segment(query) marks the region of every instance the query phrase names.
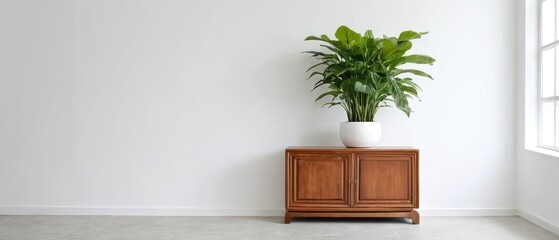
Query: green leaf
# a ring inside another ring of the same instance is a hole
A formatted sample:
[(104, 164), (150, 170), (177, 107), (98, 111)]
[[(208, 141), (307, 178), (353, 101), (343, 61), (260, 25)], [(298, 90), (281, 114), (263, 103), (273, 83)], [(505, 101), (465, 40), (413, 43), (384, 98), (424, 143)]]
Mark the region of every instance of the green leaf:
[(402, 56), (412, 47), (412, 43), (409, 41), (405, 41), (403, 42), (399, 42), (395, 48), (393, 48), (393, 50), (387, 53), (383, 53), (385, 58), (385, 63), (391, 62), (395, 60), (401, 59)]
[(324, 40), (320, 38), (315, 36), (309, 36), (304, 39), (306, 41), (315, 40), (322, 41)]
[(329, 66), (324, 70), (324, 71), (331, 74), (335, 75), (337, 77), (350, 70), (344, 65), (342, 64), (333, 64)]
[(323, 104), (323, 106), (321, 107), (328, 106), (328, 108), (330, 108), (337, 105), (341, 105), (341, 103), (339, 102), (330, 102)]
[(341, 92), (341, 90), (338, 86), (334, 85), (330, 85), (328, 88), (332, 90)]
[(348, 48), (350, 46), (352, 41), (356, 43), (360, 43), (361, 41), (361, 35), (352, 30), (346, 26), (341, 25), (337, 30), (335, 34), (336, 38), (347, 45)]
[(396, 39), (394, 38), (385, 38), (380, 41), (382, 52), (384, 56), (388, 55), (391, 52), (397, 48), (398, 44)]
[(372, 30), (368, 30), (364, 33), (363, 37), (371, 39), (375, 39), (374, 38)]
[(399, 88), (401, 88), (403, 92), (408, 93), (417, 98), (418, 96), (418, 90), (415, 88), (408, 86), (402, 86)]
[(407, 104), (407, 103), (404, 105), (397, 106), (397, 108), (401, 110), (402, 110), (409, 118), (411, 113), (411, 109)]
[(430, 57), (430, 56), (418, 54), (414, 54), (416, 55), (411, 55), (403, 57), (400, 62), (396, 65), (399, 65), (407, 63), (426, 64), (432, 65), (434, 61), (436, 60)]
[(398, 45), (397, 50), (400, 51), (406, 52), (407, 51), (412, 48), (412, 43), (409, 41), (402, 41), (404, 42), (399, 42)]
[(358, 92), (369, 94), (373, 94), (375, 93), (375, 89), (372, 85), (366, 84), (360, 81), (356, 81), (354, 85), (354, 89), (357, 93)]
[(330, 92), (326, 92), (322, 94), (314, 100), (317, 101), (327, 96), (331, 95), (333, 98), (332, 100), (336, 98), (341, 92), (337, 91), (328, 91)]
[(333, 44), (337, 41), (333, 41), (331, 40), (327, 37), (328, 36), (324, 37), (326, 35), (321, 36), (323, 37), (310, 36), (307, 37), (303, 40), (306, 41), (319, 41), (326, 42), (332, 44)]
[(421, 90), (421, 88), (414, 82), (413, 81), (411, 78), (403, 78), (405, 79), (396, 78), (396, 79), (401, 85), (405, 85), (413, 87), (419, 90)]
[(347, 51), (345, 50), (347, 49), (341, 49), (337, 47), (333, 46), (321, 45), (319, 46), (324, 47), (337, 54), (342, 58), (344, 59), (349, 57), (351, 53)]
[(395, 77), (396, 76), (405, 73), (411, 73), (418, 76), (426, 77), (432, 79), (433, 79), (430, 75), (422, 71), (413, 69), (394, 69), (392, 70)]
[(422, 33), (418, 33), (413, 31), (408, 30), (401, 33), (398, 38), (398, 41), (408, 41), (413, 39), (417, 39), (421, 38)]
[(323, 34), (322, 36), (321, 34), (321, 39), (325, 40), (326, 41), (332, 41), (327, 35)]
[(329, 65), (326, 63), (330, 62), (330, 60), (326, 60), (326, 61), (321, 62), (314, 65), (310, 67), (305, 71), (308, 72), (314, 68), (319, 66), (322, 65)]
[(325, 75), (321, 72), (315, 72), (311, 73), (309, 77), (306, 79), (309, 79), (316, 75), (320, 75), (323, 76)]

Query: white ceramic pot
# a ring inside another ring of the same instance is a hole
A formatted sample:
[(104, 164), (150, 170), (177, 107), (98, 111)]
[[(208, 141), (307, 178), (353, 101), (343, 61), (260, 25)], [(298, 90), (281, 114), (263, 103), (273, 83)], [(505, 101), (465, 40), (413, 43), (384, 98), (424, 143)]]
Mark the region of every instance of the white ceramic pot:
[(342, 122), (340, 125), (340, 137), (343, 144), (347, 147), (352, 147), (365, 148), (372, 147), (378, 144), (381, 136), (381, 126), (380, 122)]

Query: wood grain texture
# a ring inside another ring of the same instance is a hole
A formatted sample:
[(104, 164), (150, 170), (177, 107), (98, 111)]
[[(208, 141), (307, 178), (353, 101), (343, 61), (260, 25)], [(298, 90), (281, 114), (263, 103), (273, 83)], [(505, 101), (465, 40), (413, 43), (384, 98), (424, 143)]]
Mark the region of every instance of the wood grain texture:
[(317, 154), (293, 153), (295, 154), (288, 154), (287, 168), (292, 169), (286, 173), (287, 181), (290, 186), (292, 186), (287, 194), (287, 208), (310, 208), (323, 206), (324, 207), (334, 207), (339, 208), (350, 207), (350, 185), (349, 180), (351, 175), (350, 170), (351, 155), (343, 154), (333, 154), (331, 155)]
[(375, 153), (373, 154), (361, 153), (355, 157), (356, 165), (356, 198), (353, 206), (358, 207), (404, 207), (411, 208), (416, 207), (413, 203), (413, 190), (416, 186), (412, 184), (416, 181), (412, 181), (414, 173), (418, 170), (414, 168), (415, 156), (408, 154), (392, 154), (388, 155)]
[(319, 160), (313, 159), (296, 159), (296, 170), (294, 178), (295, 180), (297, 190), (296, 194), (298, 199), (319, 199), (344, 200), (344, 184), (347, 178), (347, 173), (344, 167), (344, 159), (339, 158), (328, 159), (324, 158)]
[(407, 147), (360, 148), (320, 147), (288, 147), (286, 151), (286, 209), (285, 222), (289, 223), (293, 217), (301, 217), (319, 215), (323, 217), (334, 216), (368, 216), (401, 217), (411, 218), (413, 223), (419, 223), (419, 213), (413, 210), (419, 207), (419, 150)]

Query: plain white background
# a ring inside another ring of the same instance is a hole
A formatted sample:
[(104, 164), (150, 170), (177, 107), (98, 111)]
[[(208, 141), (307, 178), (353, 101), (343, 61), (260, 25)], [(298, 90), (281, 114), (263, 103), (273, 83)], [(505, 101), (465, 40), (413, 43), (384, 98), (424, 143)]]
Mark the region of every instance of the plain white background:
[[(415, 43), (413, 52), (429, 54), (437, 60), (434, 66), (422, 68), (436, 80), (420, 79), (422, 101), (413, 103), (414, 112), (410, 119), (395, 109), (383, 109), (378, 116), (384, 127), (381, 145), (418, 147), (421, 151), (421, 209), (427, 213), (508, 215), (515, 213), (517, 171), (516, 28), (517, 2), (508, 0), (449, 1), (445, 0), (350, 1), (318, 0), (259, 1), (255, 0), (223, 1), (146, 1), (0, 0), (0, 208), (5, 213), (98, 214), (277, 215), (282, 213), (284, 204), (284, 147), (292, 145), (341, 145), (337, 135), (338, 126), (345, 116), (341, 109), (322, 109), (314, 100), (320, 93), (311, 91), (313, 83), (304, 71), (316, 61), (299, 52), (318, 48), (316, 42), (303, 42), (307, 35), (332, 34), (342, 23), (360, 32), (370, 29), (377, 35), (396, 35), (405, 30), (430, 31)], [(521, 158), (523, 165), (531, 156)], [(535, 217), (543, 213), (533, 209)]]

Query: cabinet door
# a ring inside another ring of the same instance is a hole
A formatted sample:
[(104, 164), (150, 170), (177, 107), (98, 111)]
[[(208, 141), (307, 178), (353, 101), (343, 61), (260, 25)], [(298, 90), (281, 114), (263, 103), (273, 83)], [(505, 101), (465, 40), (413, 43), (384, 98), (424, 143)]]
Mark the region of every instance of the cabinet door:
[(287, 152), (287, 171), (286, 194), (287, 210), (294, 210), (300, 209), (311, 210), (318, 210), (326, 208), (345, 208), (350, 207), (350, 186), (349, 188), (351, 155), (331, 153), (319, 154), (291, 153)]
[(355, 199), (354, 207), (375, 208), (418, 208), (418, 184), (417, 153), (402, 153), (394, 152), (390, 153), (360, 154), (356, 156), (356, 165), (355, 172), (356, 176)]

